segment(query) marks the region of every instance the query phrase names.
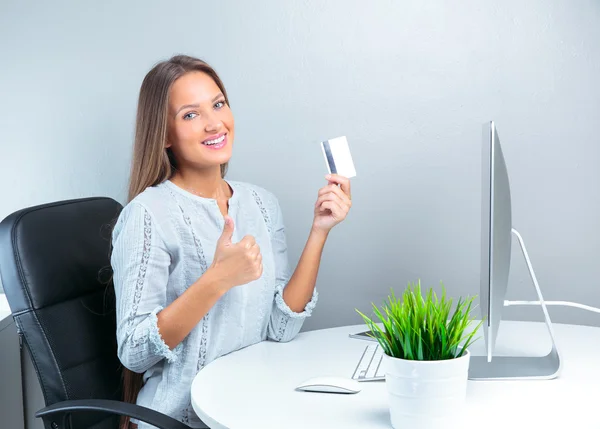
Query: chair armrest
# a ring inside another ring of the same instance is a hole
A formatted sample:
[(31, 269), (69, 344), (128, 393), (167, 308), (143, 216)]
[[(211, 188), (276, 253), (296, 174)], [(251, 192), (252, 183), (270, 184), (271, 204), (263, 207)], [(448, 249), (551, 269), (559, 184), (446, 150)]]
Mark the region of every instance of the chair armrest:
[(58, 422), (60, 428), (66, 427), (63, 422), (71, 413), (93, 411), (132, 417), (134, 419), (148, 423), (160, 429), (190, 429), (190, 427), (176, 420), (169, 416), (148, 408), (134, 404), (114, 400), (92, 399), (87, 399), (83, 400), (71, 400), (59, 402), (46, 407), (36, 412), (35, 416), (41, 418), (45, 421)]

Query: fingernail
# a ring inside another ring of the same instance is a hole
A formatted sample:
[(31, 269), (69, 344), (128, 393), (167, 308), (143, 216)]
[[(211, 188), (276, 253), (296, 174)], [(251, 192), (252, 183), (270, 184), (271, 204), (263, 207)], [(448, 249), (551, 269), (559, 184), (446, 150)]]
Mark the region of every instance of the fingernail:
[(330, 179), (332, 176), (329, 174), (325, 176), (326, 179)]

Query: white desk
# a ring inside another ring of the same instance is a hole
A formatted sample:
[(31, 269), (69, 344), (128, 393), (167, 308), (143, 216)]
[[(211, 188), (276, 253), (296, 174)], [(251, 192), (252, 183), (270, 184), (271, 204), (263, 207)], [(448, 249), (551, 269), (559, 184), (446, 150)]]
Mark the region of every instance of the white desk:
[[(351, 395), (299, 392), (294, 390), (299, 383), (314, 376), (329, 375), (350, 377), (368, 341), (347, 338), (349, 333), (365, 330), (364, 324), (302, 333), (290, 343), (263, 342), (215, 360), (200, 371), (194, 380), (191, 392), (193, 406), (197, 414), (212, 428), (240, 429), (325, 428), (363, 429), (391, 428), (385, 382), (362, 383), (363, 390), (357, 394)], [(463, 420), (465, 428), (553, 428), (557, 427), (600, 428), (600, 328), (555, 324), (555, 333), (563, 363), (562, 375), (555, 380), (518, 382), (469, 381), (467, 397), (467, 413)], [(545, 354), (551, 348), (545, 324), (531, 322), (503, 322), (498, 336), (497, 354), (506, 354), (512, 350), (535, 355)], [(482, 337), (470, 348), (474, 355), (484, 355), (484, 342)]]

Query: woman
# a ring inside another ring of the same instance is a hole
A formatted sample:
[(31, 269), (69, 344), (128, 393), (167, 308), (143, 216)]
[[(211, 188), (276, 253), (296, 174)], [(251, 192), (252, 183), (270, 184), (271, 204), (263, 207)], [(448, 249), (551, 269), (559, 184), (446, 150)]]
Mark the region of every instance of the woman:
[(145, 77), (140, 90), (128, 203), (121, 213), (113, 231), (113, 251), (111, 259), (117, 303), (117, 334), (119, 358), (125, 367), (124, 386), (125, 399), (167, 414), (193, 427), (204, 427), (190, 406), (190, 389), (193, 378), (206, 364), (223, 355), (263, 340), (289, 341), (295, 337), (317, 302), (315, 283), (323, 248), (330, 230), (345, 218), (351, 206), (349, 179), (334, 175), (327, 176), (328, 184), (319, 190), (314, 210), (314, 218), (304, 250), (293, 275), (288, 268), (286, 241), (281, 210), (274, 195), (260, 187), (224, 179), (234, 140), (234, 121), (224, 86), (215, 71), (201, 60), (186, 56), (177, 56), (155, 66)]

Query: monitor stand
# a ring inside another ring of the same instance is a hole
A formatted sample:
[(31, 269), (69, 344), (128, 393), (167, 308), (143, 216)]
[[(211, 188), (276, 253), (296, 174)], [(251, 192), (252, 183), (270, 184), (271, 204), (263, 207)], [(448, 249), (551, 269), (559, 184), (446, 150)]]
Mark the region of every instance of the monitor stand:
[(487, 362), (487, 356), (471, 356), (469, 368), (469, 380), (513, 380), (536, 379), (552, 379), (558, 376), (561, 368), (561, 362), (555, 339), (553, 328), (547, 308), (544, 302), (540, 288), (525, 247), (524, 242), (520, 234), (513, 228), (512, 233), (517, 237), (523, 254), (528, 267), (529, 273), (536, 290), (544, 315), (546, 324), (552, 343), (551, 351), (545, 356), (534, 357), (520, 356), (493, 356), (491, 362)]

